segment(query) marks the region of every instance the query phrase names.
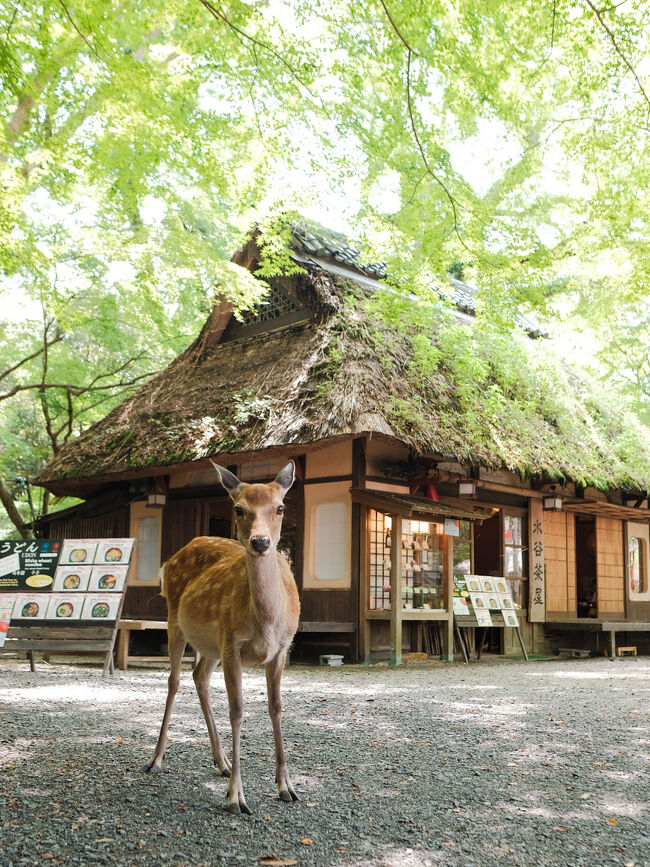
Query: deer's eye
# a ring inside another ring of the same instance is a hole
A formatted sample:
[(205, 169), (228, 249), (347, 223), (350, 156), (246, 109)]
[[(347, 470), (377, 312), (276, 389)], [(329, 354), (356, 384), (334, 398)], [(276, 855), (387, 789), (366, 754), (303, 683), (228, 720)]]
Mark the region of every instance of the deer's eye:
[(281, 505), (277, 507), (277, 514), (282, 514), (285, 512), (285, 508), (284, 505)]
[(236, 516), (239, 517), (243, 516), (244, 513), (242, 507), (238, 506), (235, 506), (234, 511)]

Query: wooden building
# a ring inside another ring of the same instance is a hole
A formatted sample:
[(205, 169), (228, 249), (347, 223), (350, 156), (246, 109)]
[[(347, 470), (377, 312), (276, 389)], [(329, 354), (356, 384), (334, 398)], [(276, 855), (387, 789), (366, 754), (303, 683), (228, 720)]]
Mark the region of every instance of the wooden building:
[[(451, 583), (454, 572), (506, 577), (518, 606), (526, 644), (533, 653), (564, 645), (596, 648), (603, 630), (647, 649), (650, 622), (648, 479), (650, 462), (647, 431), (631, 431), (605, 407), (590, 406), (577, 388), (570, 396), (583, 423), (579, 440), (542, 412), (518, 422), (507, 414), (485, 416), (490, 437), (478, 441), (458, 410), (461, 400), (443, 366), (413, 382), (414, 338), (436, 344), (436, 328), (409, 334), (374, 317), (370, 306), (381, 287), (381, 266), (364, 266), (342, 237), (297, 226), (293, 238), (294, 258), (304, 268), (301, 274), (271, 280), (261, 306), (237, 319), (228, 303), (217, 304), (195, 342), (163, 371), (57, 455), (34, 481), (56, 494), (84, 498), (83, 504), (39, 519), (40, 534), (60, 538), (136, 536), (138, 545), (124, 616), (165, 620), (166, 610), (155, 579), (160, 563), (197, 534), (232, 535), (231, 503), (217, 483), (209, 457), (231, 468), (245, 481), (269, 481), (290, 456), (297, 462), (298, 480), (288, 497), (282, 546), (292, 560), (302, 599), (302, 619), (294, 653), (298, 659), (339, 652), (349, 661), (389, 654), (397, 662), (403, 649), (420, 649), (426, 622), (440, 622), (447, 655), (451, 653)], [(452, 281), (457, 317), (472, 318), (474, 300), (470, 286)], [(494, 630), (487, 639), (498, 652), (518, 652), (509, 630)], [(259, 256), (254, 238), (234, 259), (254, 272)], [(522, 343), (541, 334), (532, 322), (521, 316)], [(642, 455), (643, 473), (626, 458), (631, 447)], [(405, 405), (417, 407), (416, 420), (402, 412)], [(394, 294), (395, 303), (415, 303)]]

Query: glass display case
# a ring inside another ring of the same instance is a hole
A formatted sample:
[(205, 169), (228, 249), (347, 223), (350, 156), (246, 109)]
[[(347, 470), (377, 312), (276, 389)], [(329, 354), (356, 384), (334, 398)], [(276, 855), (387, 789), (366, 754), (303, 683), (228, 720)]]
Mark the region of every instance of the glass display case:
[[(441, 609), (444, 605), (442, 572), (443, 552), (443, 524), (404, 519), (402, 523), (401, 548), (402, 584), (402, 610), (423, 609)], [(393, 528), (390, 517), (374, 510), (369, 510), (370, 550), (370, 588), (369, 609), (374, 610), (389, 610), (391, 605), (391, 548)]]

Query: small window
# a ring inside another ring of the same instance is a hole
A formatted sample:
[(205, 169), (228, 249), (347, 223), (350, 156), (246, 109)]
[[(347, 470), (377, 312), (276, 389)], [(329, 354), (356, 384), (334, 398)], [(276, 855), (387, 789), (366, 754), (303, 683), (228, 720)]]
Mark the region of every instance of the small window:
[(136, 539), (136, 543), (129, 573), (129, 585), (154, 585), (158, 583), (158, 573), (161, 563), (161, 542), (162, 508), (149, 508), (143, 500), (131, 503), (130, 526), (130, 535)]
[(626, 560), (627, 572), (628, 594), (630, 600), (650, 602), (650, 562), (649, 558), (650, 540), (650, 527), (646, 524), (627, 522)]
[(159, 521), (157, 516), (140, 518), (138, 525), (138, 534), (137, 538), (138, 556), (137, 581), (154, 581), (160, 566), (159, 559), (159, 548), (160, 544)]
[(645, 594), (648, 590), (647, 559), (647, 548), (645, 539), (635, 536), (630, 536), (628, 540), (628, 561), (630, 590), (632, 594)]
[(319, 581), (335, 581), (345, 578), (347, 571), (347, 508), (345, 502), (326, 502), (315, 506), (314, 523), (314, 576)]

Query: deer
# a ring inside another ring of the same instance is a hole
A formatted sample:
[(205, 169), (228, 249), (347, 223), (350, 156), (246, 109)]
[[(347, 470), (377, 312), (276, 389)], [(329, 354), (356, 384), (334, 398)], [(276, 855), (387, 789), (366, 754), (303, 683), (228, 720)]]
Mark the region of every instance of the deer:
[[(266, 674), (268, 709), (272, 724), (275, 750), (275, 776), (279, 799), (287, 803), (298, 800), (288, 774), (281, 728), (281, 680), (289, 649), (299, 623), (300, 605), (297, 587), (288, 560), (277, 550), (285, 507), (283, 501), (295, 480), (295, 465), (291, 460), (269, 484), (242, 483), (233, 473), (211, 461), (223, 486), (233, 501), (238, 540), (204, 536), (193, 539), (164, 563), (161, 569), (161, 593), (167, 599), (170, 671), (167, 696), (160, 733), (151, 759), (141, 770), (145, 772), (159, 773), (166, 750), (170, 716), (179, 684), (182, 659), (187, 641), (200, 656), (193, 672), (193, 679), (208, 731), (214, 763), (223, 777), (229, 777), (227, 810), (235, 814), (250, 814), (243, 792), (240, 762), (240, 738), (243, 715), (242, 669), (251, 665), (264, 665)], [(232, 733), (232, 761), (228, 760), (219, 737), (209, 697), (210, 678), (220, 661), (223, 669)]]

